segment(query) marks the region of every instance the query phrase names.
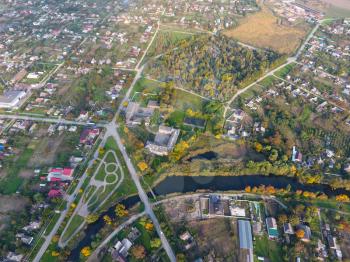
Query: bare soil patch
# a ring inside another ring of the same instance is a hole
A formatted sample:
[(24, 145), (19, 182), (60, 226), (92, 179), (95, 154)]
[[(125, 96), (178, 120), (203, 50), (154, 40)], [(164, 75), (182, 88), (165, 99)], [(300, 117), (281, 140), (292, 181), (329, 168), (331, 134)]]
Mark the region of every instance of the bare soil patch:
[(25, 206), (29, 204), (29, 200), (26, 198), (18, 196), (1, 196), (0, 194), (0, 213), (6, 214), (7, 213), (13, 211), (17, 211), (22, 209), (26, 207)]
[(270, 48), (273, 50), (283, 54), (291, 54), (298, 48), (306, 34), (308, 31), (302, 28), (278, 24), (278, 19), (267, 7), (263, 7), (261, 11), (252, 15), (247, 16), (246, 18), (242, 19), (240, 25), (233, 29), (224, 31), (224, 34), (241, 42), (246, 43), (259, 48)]
[(213, 261), (239, 261), (239, 253), (237, 239), (238, 235), (237, 233), (236, 224), (232, 222), (232, 219), (224, 218), (214, 218), (216, 219), (211, 219), (199, 221), (194, 221), (189, 223), (189, 227), (196, 233), (196, 241), (198, 245), (198, 249), (199, 253), (209, 258), (214, 259)]
[(64, 137), (65, 136), (61, 135), (58, 137), (51, 138), (47, 137), (42, 138), (37, 148), (29, 162), (28, 166), (36, 166), (49, 165), (53, 164), (55, 160), (56, 154), (61, 145), (64, 138)]
[(26, 178), (24, 179), (29, 179), (33, 177), (35, 175), (33, 171), (31, 170), (21, 170), (19, 174), (19, 177)]

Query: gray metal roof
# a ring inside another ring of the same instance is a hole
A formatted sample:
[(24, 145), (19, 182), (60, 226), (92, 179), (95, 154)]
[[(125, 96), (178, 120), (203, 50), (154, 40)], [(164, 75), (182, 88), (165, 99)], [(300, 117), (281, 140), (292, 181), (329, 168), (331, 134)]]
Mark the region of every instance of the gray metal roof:
[(240, 248), (243, 249), (253, 249), (252, 236), (251, 225), (249, 221), (243, 220), (238, 220), (239, 234), (239, 238)]

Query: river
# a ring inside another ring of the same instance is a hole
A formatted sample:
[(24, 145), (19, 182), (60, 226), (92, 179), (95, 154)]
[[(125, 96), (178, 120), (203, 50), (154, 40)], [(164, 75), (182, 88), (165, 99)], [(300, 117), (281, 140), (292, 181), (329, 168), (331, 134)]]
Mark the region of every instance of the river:
[[(203, 176), (193, 177), (185, 176), (187, 177), (178, 176), (168, 177), (153, 188), (155, 195), (160, 196), (175, 193), (187, 193), (194, 192), (198, 190), (205, 190), (213, 192), (220, 191), (237, 191), (244, 190), (247, 186), (251, 186), (251, 187), (263, 185), (267, 186), (271, 185), (278, 189), (285, 188), (290, 185), (292, 191), (300, 190), (314, 192), (323, 192), (330, 196), (333, 196), (339, 194), (346, 194), (350, 195), (348, 191), (340, 189), (336, 190), (332, 190), (330, 186), (317, 184), (318, 185), (306, 185), (299, 183), (296, 179), (280, 176), (271, 176), (247, 175), (245, 176), (219, 176), (211, 177)], [(84, 237), (71, 252), (69, 259), (69, 261), (79, 261), (80, 251), (84, 246), (89, 246), (91, 243), (93, 238), (104, 225), (103, 216), (107, 213), (111, 218), (115, 218), (114, 207), (111, 207), (108, 211), (102, 214), (96, 222), (88, 225), (84, 231), (85, 235)], [(128, 209), (137, 204), (140, 200), (138, 196), (132, 196), (120, 202), (128, 208)]]

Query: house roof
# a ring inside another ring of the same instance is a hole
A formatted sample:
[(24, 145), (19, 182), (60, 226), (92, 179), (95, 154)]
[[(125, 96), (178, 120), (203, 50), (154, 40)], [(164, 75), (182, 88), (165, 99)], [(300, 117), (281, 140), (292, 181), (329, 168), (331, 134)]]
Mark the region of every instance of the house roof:
[(249, 221), (243, 220), (238, 220), (239, 234), (239, 238), (240, 248), (243, 249), (251, 249), (253, 248), (252, 237), (251, 226)]

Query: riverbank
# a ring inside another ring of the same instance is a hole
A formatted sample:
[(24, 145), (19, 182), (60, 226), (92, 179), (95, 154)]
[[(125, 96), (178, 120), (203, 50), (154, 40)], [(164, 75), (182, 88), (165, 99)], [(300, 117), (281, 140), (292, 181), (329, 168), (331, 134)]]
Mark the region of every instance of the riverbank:
[[(205, 176), (197, 176), (193, 177), (185, 176), (176, 176), (168, 177), (152, 188), (154, 194), (162, 199), (171, 195), (172, 197), (178, 195), (189, 193), (201, 192), (206, 193), (214, 192), (219, 193), (236, 193), (244, 191), (248, 187), (272, 186), (277, 189), (281, 189), (290, 188), (290, 191), (295, 192), (299, 190), (317, 193), (324, 193), (330, 197), (335, 197), (336, 195), (343, 194), (350, 196), (350, 192), (342, 189), (332, 190), (330, 186), (321, 184), (305, 185), (299, 182), (294, 178), (273, 175), (267, 176), (250, 175), (248, 176), (217, 176), (213, 177)], [(99, 232), (104, 225), (103, 216), (106, 215), (114, 216), (114, 206), (113, 206), (100, 216), (99, 220), (87, 226), (84, 231), (84, 237), (72, 251), (68, 261), (76, 261), (79, 257), (81, 248), (85, 246), (90, 246), (94, 236)], [(132, 196), (134, 197), (127, 198), (120, 202), (121, 204), (125, 205), (128, 210), (140, 202), (139, 196)]]

